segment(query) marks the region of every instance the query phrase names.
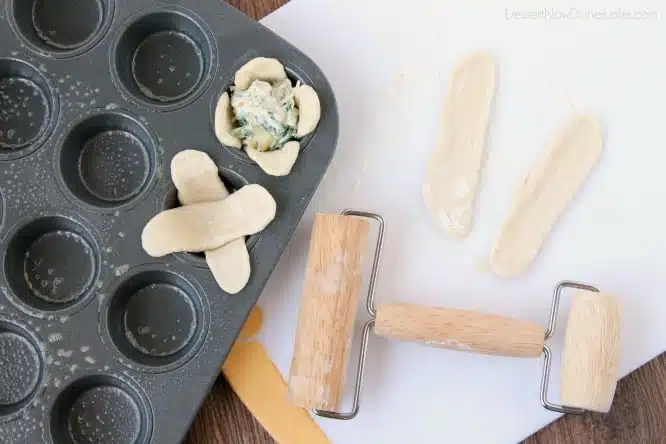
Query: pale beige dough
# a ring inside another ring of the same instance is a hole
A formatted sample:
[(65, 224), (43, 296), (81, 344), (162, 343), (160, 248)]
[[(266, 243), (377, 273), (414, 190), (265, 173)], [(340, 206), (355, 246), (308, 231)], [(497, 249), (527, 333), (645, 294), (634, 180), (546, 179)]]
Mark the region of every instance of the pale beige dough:
[(195, 150), (185, 150), (176, 154), (173, 158), (170, 165), (172, 181), (178, 192), (178, 200), (183, 205), (188, 205), (194, 203), (214, 201), (221, 200), (228, 197), (229, 193), (219, 176), (219, 171), (216, 164), (206, 153)]
[(287, 78), (287, 75), (283, 65), (277, 59), (262, 57), (258, 57), (251, 60), (239, 69), (235, 75), (235, 86), (240, 89), (244, 90), (248, 88), (254, 80), (261, 80), (271, 82), (281, 81)]
[(288, 142), (280, 149), (272, 151), (261, 152), (251, 148), (247, 148), (246, 151), (251, 160), (257, 163), (263, 171), (272, 176), (284, 176), (290, 173), (297, 159), (300, 149), (300, 144), (297, 140)]
[(481, 53), (475, 53), (462, 61), (453, 74), (441, 117), (440, 132), (436, 147), (429, 160), (423, 188), (423, 197), (428, 210), (434, 220), (448, 235), (458, 238), (465, 238), (470, 232), (473, 225), (476, 198), (484, 156), (487, 130), (495, 87), (495, 67), (493, 59), (488, 55)]
[(294, 88), (294, 99), (299, 112), (299, 117), (296, 136), (300, 138), (314, 131), (321, 117), (321, 106), (319, 98), (314, 88), (308, 85), (302, 85)]
[(220, 143), (232, 147), (240, 149), (241, 147), (241, 141), (231, 133), (233, 125), (233, 113), (228, 93), (224, 92), (220, 97), (216, 106), (214, 121), (214, 128), (215, 134)]
[[(228, 197), (229, 193), (219, 175), (219, 170), (211, 158), (204, 152), (193, 150), (180, 151), (171, 161), (171, 172), (172, 180), (178, 191), (178, 197), (181, 204), (186, 205), (202, 202), (218, 201)], [(230, 294), (235, 294), (239, 292), (247, 285), (251, 272), (250, 259), (244, 238), (239, 238), (221, 247), (203, 252), (209, 267), (219, 286), (226, 292)]]
[(603, 150), (604, 141), (602, 127), (595, 118), (587, 116), (574, 116), (565, 125), (519, 186), (513, 198), (511, 208), (490, 255), (490, 265), (495, 274), (507, 278), (516, 276), (525, 271), (535, 258), (557, 221), (582, 187), (589, 174), (598, 163)]
[(158, 257), (177, 252), (200, 252), (218, 248), (242, 237), (260, 232), (274, 219), (276, 211), (276, 202), (267, 190), (258, 184), (252, 184), (243, 187), (226, 199), (213, 202), (202, 202), (163, 211), (152, 218), (145, 226), (142, 233), (142, 246), (148, 255)]

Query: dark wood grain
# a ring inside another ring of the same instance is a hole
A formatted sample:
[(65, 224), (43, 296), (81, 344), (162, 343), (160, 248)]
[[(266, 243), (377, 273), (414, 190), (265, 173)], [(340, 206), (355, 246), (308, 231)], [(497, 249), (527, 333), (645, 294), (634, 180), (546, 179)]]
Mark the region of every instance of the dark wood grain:
[[(570, 444), (574, 443), (607, 444), (641, 444), (666, 443), (666, 353), (620, 381), (613, 408), (608, 415), (588, 414), (577, 416), (566, 416), (526, 440), (523, 444)], [(221, 375), (200, 411), (187, 439), (187, 444), (275, 444), (272, 440), (237, 398)], [(288, 0), (226, 0), (231, 4), (242, 10), (255, 19), (259, 19), (284, 4)]]
[(234, 393), (224, 377), (220, 376), (217, 380), (199, 413), (196, 420), (191, 429), (186, 444), (274, 444), (274, 441), (254, 418)]

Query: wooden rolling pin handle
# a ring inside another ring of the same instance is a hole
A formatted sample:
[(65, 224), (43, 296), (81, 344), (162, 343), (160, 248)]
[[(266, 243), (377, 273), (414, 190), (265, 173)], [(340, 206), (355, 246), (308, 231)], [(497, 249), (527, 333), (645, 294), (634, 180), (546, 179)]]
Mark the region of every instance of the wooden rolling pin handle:
[(545, 338), (545, 328), (536, 324), (499, 316), (448, 308), (427, 307), (403, 303), (382, 305), (378, 310), (375, 325), (375, 334), (391, 339), (417, 342), (430, 346), (475, 353), (513, 357), (538, 357), (542, 355)]
[(564, 405), (604, 413), (609, 411), (613, 401), (619, 374), (620, 354), (620, 307), (615, 297), (608, 294), (579, 290), (573, 298), (565, 334), (562, 368), (561, 398)]

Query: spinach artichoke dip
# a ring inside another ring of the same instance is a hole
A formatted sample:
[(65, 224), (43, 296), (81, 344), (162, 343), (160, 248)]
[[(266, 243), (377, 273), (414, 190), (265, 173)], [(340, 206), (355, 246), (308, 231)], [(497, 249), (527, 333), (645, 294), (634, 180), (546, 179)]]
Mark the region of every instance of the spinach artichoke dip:
[(214, 127), (216, 136), (223, 145), (245, 151), (250, 159), (254, 162), (267, 174), (275, 176), (284, 176), (289, 174), (297, 160), (300, 150), (300, 139), (315, 130), (321, 117), (321, 106), (317, 93), (311, 86), (291, 83), (282, 64), (277, 59), (258, 57), (248, 62), (236, 72), (234, 84), (229, 90), (222, 93), (216, 105)]
[(231, 133), (243, 142), (246, 147), (262, 152), (280, 149), (297, 135), (298, 113), (290, 79), (284, 79), (273, 85), (266, 81), (256, 80), (245, 90), (234, 89), (231, 98), (231, 104), (236, 124)]

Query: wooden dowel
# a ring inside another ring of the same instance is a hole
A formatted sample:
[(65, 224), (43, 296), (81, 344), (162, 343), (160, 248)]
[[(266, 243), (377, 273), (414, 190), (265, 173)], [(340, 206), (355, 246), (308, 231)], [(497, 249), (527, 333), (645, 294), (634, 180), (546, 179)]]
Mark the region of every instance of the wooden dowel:
[(301, 407), (335, 411), (339, 409), (346, 378), (349, 354), (353, 333), (353, 329), (362, 281), (363, 263), (370, 226), (367, 220), (349, 216), (318, 214), (315, 219), (295, 339), (294, 354), (291, 365), (289, 385), (291, 401)]
[(513, 357), (537, 357), (542, 354), (545, 337), (545, 328), (536, 324), (499, 316), (455, 309), (427, 307), (403, 303), (382, 305), (378, 310), (375, 325), (375, 333), (385, 338), (417, 342), (430, 346), (482, 354), (497, 355)]
[(612, 404), (619, 374), (620, 354), (620, 308), (616, 298), (610, 295), (581, 290), (573, 298), (565, 335), (562, 370), (561, 398), (564, 405), (605, 413), (609, 411)]

